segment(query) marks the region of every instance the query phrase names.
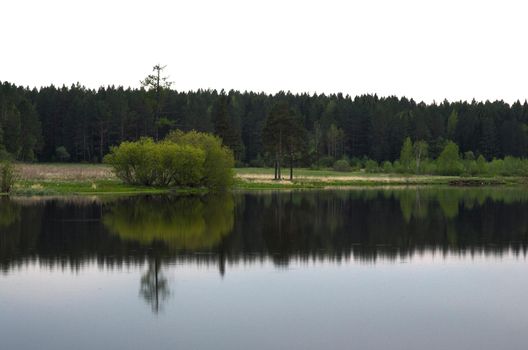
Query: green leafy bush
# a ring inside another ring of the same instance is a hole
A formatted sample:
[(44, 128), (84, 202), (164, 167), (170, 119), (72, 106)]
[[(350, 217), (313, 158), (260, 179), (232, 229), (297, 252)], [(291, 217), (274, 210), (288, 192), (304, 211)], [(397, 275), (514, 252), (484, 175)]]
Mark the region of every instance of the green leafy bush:
[(320, 158), (318, 163), (320, 167), (324, 168), (328, 168), (332, 167), (335, 161), (335, 160), (333, 157), (329, 156), (325, 156)]
[(211, 134), (194, 131), (187, 132), (187, 133), (177, 130), (170, 133), (166, 138), (167, 141), (175, 144), (192, 146), (205, 151), (204, 172), (204, 176), (201, 182), (203, 186), (215, 190), (220, 190), (232, 186), (233, 182), (233, 168), (235, 163), (233, 153), (230, 149), (222, 145), (221, 139)]
[(172, 185), (188, 187), (199, 185), (204, 175), (205, 152), (195, 147), (187, 145), (179, 145), (168, 142), (163, 142), (158, 144), (158, 149), (160, 162), (158, 166), (158, 176), (161, 180), (159, 185), (166, 186)]
[(347, 172), (351, 171), (351, 167), (348, 161), (344, 159), (340, 159), (342, 160), (338, 160), (334, 163), (333, 168), (336, 171), (343, 172)]
[(392, 173), (394, 169), (392, 163), (390, 161), (387, 161), (383, 162), (383, 172), (386, 173)]
[(149, 138), (144, 138), (136, 142), (124, 142), (118, 146), (112, 148), (110, 153), (105, 157), (104, 161), (112, 166), (116, 176), (128, 183), (149, 186), (184, 186), (189, 187), (202, 185), (204, 177), (205, 151), (196, 147), (188, 145), (180, 145), (166, 141), (157, 143)]
[(70, 157), (71, 157), (70, 154), (64, 146), (60, 146), (56, 148), (55, 152), (55, 156), (56, 160), (63, 162), (65, 162), (69, 161)]
[(377, 162), (373, 160), (367, 160), (365, 164), (365, 171), (369, 173), (375, 173), (379, 171), (380, 170)]
[(451, 141), (448, 141), (446, 145), (436, 161), (437, 168), (436, 170), (439, 174), (444, 175), (460, 175), (464, 170), (464, 168), (460, 158), (459, 149), (458, 145)]
[(0, 165), (0, 192), (5, 193), (9, 193), (11, 190), (14, 184), (16, 176), (15, 170), (13, 164), (9, 161), (3, 161)]
[(477, 174), (482, 175), (484, 175), (488, 173), (488, 165), (485, 159), (482, 155), (479, 155), (479, 156), (476, 161), (477, 170)]

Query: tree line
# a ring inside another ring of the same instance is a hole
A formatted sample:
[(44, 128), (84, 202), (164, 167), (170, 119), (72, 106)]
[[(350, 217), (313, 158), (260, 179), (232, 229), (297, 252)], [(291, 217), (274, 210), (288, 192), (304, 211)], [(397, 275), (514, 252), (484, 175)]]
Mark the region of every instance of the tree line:
[(429, 158), (436, 159), (450, 140), (458, 145), (461, 153), (470, 152), (487, 160), (511, 156), (524, 158), (528, 155), (528, 102), (509, 104), (503, 101), (485, 102), (467, 101), (432, 103), (428, 104), (404, 97), (365, 95), (353, 97), (341, 94), (293, 94), (287, 91), (273, 94), (233, 91), (199, 90), (186, 92), (174, 90), (163, 75), (163, 67), (156, 66), (153, 74), (147, 77), (140, 88), (127, 88), (111, 86), (91, 89), (78, 85), (56, 87), (52, 85), (38, 89), (18, 86), (7, 82), (0, 83), (0, 157), (8, 156), (21, 161), (49, 161), (100, 162), (112, 146), (146, 137), (161, 140), (172, 130), (209, 132), (220, 136), (225, 144), (232, 149), (238, 164), (257, 166), (276, 164), (280, 170), (280, 162), (307, 166), (331, 163), (345, 157), (349, 159), (371, 159), (378, 162), (398, 160), (405, 138), (427, 142)]

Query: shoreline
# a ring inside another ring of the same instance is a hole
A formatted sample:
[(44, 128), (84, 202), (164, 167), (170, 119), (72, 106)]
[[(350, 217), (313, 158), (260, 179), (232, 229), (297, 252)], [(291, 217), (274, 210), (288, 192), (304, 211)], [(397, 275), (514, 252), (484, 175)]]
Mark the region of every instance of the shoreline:
[[(527, 178), (516, 176), (509, 177), (505, 176), (486, 177), (474, 176), (407, 175), (395, 173), (338, 172), (330, 170), (295, 169), (293, 182), (288, 179), (273, 180), (273, 169), (267, 168), (236, 168), (234, 172), (234, 184), (231, 190), (293, 190), (328, 189), (361, 188), (395, 186), (399, 187), (416, 186), (424, 187), (435, 186), (468, 187), (527, 186), (528, 182)], [(18, 178), (10, 195), (18, 196), (89, 195), (125, 195), (148, 194), (175, 194), (188, 195), (209, 193), (206, 188), (168, 188), (128, 185), (115, 177), (108, 166), (97, 164), (19, 164), (17, 166)]]
[[(314, 179), (299, 178), (292, 181), (288, 180), (258, 179), (248, 179), (237, 177), (231, 191), (274, 190), (313, 190), (388, 187), (430, 187), (439, 186), (473, 188), (524, 186), (528, 184), (525, 178), (513, 177), (488, 178), (474, 177), (430, 177), (425, 175), (404, 179), (396, 177), (392, 180), (371, 178), (367, 176), (361, 179), (355, 178), (350, 180)], [(77, 181), (65, 180), (25, 180), (16, 182), (13, 190), (9, 195), (16, 196), (82, 195), (124, 195), (157, 194), (200, 195), (210, 192), (204, 188), (165, 188), (128, 185), (118, 180), (97, 180), (91, 181), (81, 180)]]

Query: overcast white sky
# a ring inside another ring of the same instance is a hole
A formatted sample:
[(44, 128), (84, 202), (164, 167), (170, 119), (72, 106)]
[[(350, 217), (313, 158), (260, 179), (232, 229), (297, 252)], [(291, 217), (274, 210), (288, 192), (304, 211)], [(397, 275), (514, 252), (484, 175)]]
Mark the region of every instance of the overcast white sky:
[(341, 92), (352, 95), (370, 93), (411, 97), (417, 100), (502, 99), (509, 102), (528, 99), (528, 1), (501, 0), (494, 1), (444, 0), (292, 1), (211, 0), (177, 1), (83, 1), (1, 0), (0, 5), (0, 80), (28, 86), (59, 85), (77, 82), (89, 87), (111, 84), (136, 87), (156, 62), (164, 63), (176, 89), (186, 90), (202, 88), (231, 89), (273, 92), (284, 90), (295, 92)]

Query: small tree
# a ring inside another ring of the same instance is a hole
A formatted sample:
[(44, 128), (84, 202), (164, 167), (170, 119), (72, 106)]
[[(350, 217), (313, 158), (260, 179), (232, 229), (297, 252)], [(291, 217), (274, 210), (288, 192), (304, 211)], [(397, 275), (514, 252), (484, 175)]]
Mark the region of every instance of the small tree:
[(155, 93), (154, 123), (155, 131), (155, 139), (158, 140), (159, 138), (159, 131), (160, 127), (167, 124), (171, 125), (170, 121), (161, 117), (163, 100), (165, 90), (169, 90), (172, 84), (169, 80), (169, 76), (162, 76), (162, 73), (166, 67), (161, 65), (162, 64), (158, 64), (153, 67), (153, 74), (149, 74), (145, 79), (141, 81), (141, 85), (146, 88), (146, 89)]
[(263, 132), (263, 143), (268, 152), (274, 156), (275, 175), (273, 179), (277, 180), (281, 179), (281, 165), (282, 159), (285, 154), (289, 156), (290, 160), (290, 179), (293, 179), (293, 162), (296, 154), (302, 150), (304, 146), (305, 135), (305, 131), (299, 119), (286, 103), (280, 103), (273, 107), (267, 119)]
[(463, 166), (460, 159), (459, 148), (457, 144), (449, 140), (437, 160), (437, 170), (440, 174), (445, 175), (459, 175), (463, 170)]
[(487, 163), (483, 155), (479, 155), (476, 161), (477, 167), (477, 172), (479, 175), (483, 175), (487, 174)]
[(62, 162), (66, 162), (70, 159), (70, 155), (65, 146), (60, 146), (58, 147), (57, 147), (55, 152), (55, 156), (57, 160)]
[(421, 141), (416, 141), (413, 146), (415, 160), (416, 162), (416, 172), (419, 172), (421, 169), (421, 162), (427, 158), (428, 152), (428, 145), (426, 141), (420, 140)]
[(342, 129), (337, 128), (335, 124), (331, 124), (326, 134), (327, 146), (328, 155), (331, 156), (335, 159), (341, 156), (343, 152), (344, 137), (344, 133)]
[(400, 153), (400, 163), (402, 167), (404, 172), (411, 172), (412, 164), (414, 159), (414, 155), (413, 146), (411, 139), (407, 137), (404, 142)]

